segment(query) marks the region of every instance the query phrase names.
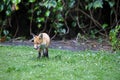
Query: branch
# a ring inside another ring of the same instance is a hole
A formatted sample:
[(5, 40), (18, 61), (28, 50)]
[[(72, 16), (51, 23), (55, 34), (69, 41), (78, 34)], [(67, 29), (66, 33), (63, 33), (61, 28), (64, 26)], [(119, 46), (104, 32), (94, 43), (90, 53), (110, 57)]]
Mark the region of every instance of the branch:
[[(32, 33), (32, 24), (34, 11), (33, 11), (31, 15), (30, 26), (30, 36)], [(31, 6), (31, 9), (33, 9), (33, 3)]]
[(19, 24), (17, 19), (17, 15), (15, 13), (16, 25), (17, 23), (17, 28), (13, 37), (14, 38), (15, 38), (18, 32), (19, 28)]
[(53, 40), (57, 34), (56, 32), (55, 35), (50, 39)]
[(64, 22), (66, 26), (67, 30), (68, 31), (64, 34), (68, 34), (69, 32), (69, 28), (67, 24), (67, 22), (64, 18)]
[(75, 9), (75, 11), (79, 11), (85, 15), (93, 21), (96, 26), (96, 24), (101, 27), (101, 24), (92, 17), (82, 10), (80, 9)]
[(85, 32), (82, 28), (79, 22), (79, 20), (80, 19), (76, 18), (77, 23), (79, 28), (81, 29), (84, 34)]
[(46, 30), (47, 26), (46, 25), (48, 20), (48, 16), (45, 21), (45, 25), (43, 30), (40, 32), (44, 32)]

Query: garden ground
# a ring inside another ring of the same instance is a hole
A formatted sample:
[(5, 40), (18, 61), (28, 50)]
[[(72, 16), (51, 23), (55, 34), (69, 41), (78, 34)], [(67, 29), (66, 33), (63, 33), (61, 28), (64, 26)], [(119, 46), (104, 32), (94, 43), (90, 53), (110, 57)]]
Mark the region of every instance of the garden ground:
[[(104, 50), (111, 51), (112, 50), (111, 46), (107, 40), (101, 41), (101, 42), (97, 40), (92, 40), (82, 41), (82, 40), (79, 42), (78, 42), (75, 40), (70, 40), (62, 41), (64, 40), (58, 41), (56, 41), (52, 40), (50, 46), (50, 48), (55, 49), (72, 50), (70, 51), (79, 51), (83, 50), (81, 51), (88, 50), (95, 50), (93, 51)], [(13, 40), (15, 41), (9, 41), (1, 43), (0, 44), (1, 45), (11, 45), (15, 46), (22, 45), (27, 46), (25, 45), (29, 46), (33, 46), (33, 42), (31, 42), (27, 40), (24, 41), (20, 40), (15, 40), (17, 41)]]
[(0, 80), (119, 80), (120, 78), (120, 52), (116, 53), (117, 54), (112, 54), (106, 51), (93, 51), (89, 50), (73, 52), (74, 51), (63, 50), (53, 49), (49, 49), (49, 59), (43, 58), (37, 59), (37, 55), (38, 55), (36, 50), (34, 50), (32, 46), (15, 46), (11, 45), (7, 46), (1, 45), (0, 48)]

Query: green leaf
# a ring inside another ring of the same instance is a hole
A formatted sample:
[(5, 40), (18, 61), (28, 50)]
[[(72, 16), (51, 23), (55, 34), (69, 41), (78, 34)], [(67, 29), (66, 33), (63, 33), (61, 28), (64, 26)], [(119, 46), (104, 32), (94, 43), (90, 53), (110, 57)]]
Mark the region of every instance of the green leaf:
[(60, 28), (64, 25), (61, 23), (56, 23), (57, 27), (58, 28)]
[(39, 28), (43, 25), (40, 24), (39, 23), (37, 27)]
[(92, 8), (93, 4), (94, 3), (91, 3), (86, 6), (85, 7), (86, 11), (87, 9), (90, 10)]
[(64, 20), (61, 14), (57, 14), (57, 17), (55, 17), (59, 20), (57, 21), (64, 21)]
[(33, 13), (34, 12), (33, 9), (31, 9), (27, 11), (29, 12), (27, 13)]
[(12, 0), (12, 3), (17, 4), (21, 2), (21, 0)]
[(12, 11), (11, 12), (11, 8), (10, 4), (7, 8), (6, 13), (7, 16), (10, 16)]
[(77, 25), (76, 22), (72, 22), (72, 26), (75, 27)]
[(94, 9), (99, 8), (103, 8), (103, 1), (101, 0), (96, 0), (90, 3), (86, 6), (85, 7), (86, 11), (87, 9), (90, 10), (92, 8), (96, 8)]
[(19, 6), (17, 4), (16, 6), (16, 10), (19, 10)]
[(12, 0), (3, 0), (6, 5), (9, 5), (11, 1)]
[(10, 15), (10, 11), (7, 10), (6, 13), (7, 17), (8, 16)]
[(75, 0), (71, 0), (69, 3), (69, 7), (72, 8), (74, 6), (75, 2)]
[(3, 30), (4, 35), (8, 35), (9, 33), (9, 31), (5, 30)]
[(107, 26), (108, 28), (108, 24), (103, 24), (102, 27), (104, 30)]
[(0, 12), (4, 9), (4, 5), (0, 5)]
[(60, 6), (56, 8), (60, 11), (63, 11), (63, 6)]
[(103, 8), (103, 1), (101, 0), (96, 0), (93, 5), (93, 6), (95, 9), (98, 8)]
[(28, 1), (32, 3), (36, 1), (37, 0), (30, 0)]
[(37, 22), (44, 22), (45, 21), (44, 17), (38, 17), (37, 20)]
[(115, 4), (115, 2), (108, 1), (110, 2), (108, 2), (110, 6), (111, 9)]
[(35, 6), (34, 11), (39, 9), (39, 6)]
[(55, 8), (57, 4), (58, 3), (54, 0), (51, 0), (50, 2), (51, 6)]
[(57, 6), (57, 2), (54, 0), (49, 0), (51, 1), (47, 1), (43, 4), (46, 8), (50, 9), (51, 7), (55, 8)]
[(64, 34), (66, 33), (66, 29), (60, 29), (60, 32)]
[(45, 14), (46, 18), (47, 17), (50, 15), (50, 11), (48, 9)]
[(38, 12), (37, 10), (37, 15), (40, 15), (41, 11), (40, 9)]
[(111, 16), (114, 12), (114, 10), (111, 10), (110, 14)]

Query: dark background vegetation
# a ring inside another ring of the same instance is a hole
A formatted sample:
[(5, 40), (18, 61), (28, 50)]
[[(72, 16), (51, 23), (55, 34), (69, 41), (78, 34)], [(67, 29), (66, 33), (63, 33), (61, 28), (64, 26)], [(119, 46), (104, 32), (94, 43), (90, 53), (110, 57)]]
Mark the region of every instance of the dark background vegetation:
[(109, 39), (113, 42), (112, 45), (114, 45), (119, 42), (120, 32), (120, 1), (118, 0), (1, 0), (0, 3), (0, 34), (1, 42), (4, 37), (7, 37), (7, 39), (15, 38), (19, 37), (23, 37), (26, 39), (30, 39), (31, 37), (30, 33), (38, 34), (41, 32), (45, 32), (49, 34), (52, 39), (71, 39), (75, 38), (79, 36), (82, 38), (82, 36), (91, 38), (96, 38), (100, 37)]

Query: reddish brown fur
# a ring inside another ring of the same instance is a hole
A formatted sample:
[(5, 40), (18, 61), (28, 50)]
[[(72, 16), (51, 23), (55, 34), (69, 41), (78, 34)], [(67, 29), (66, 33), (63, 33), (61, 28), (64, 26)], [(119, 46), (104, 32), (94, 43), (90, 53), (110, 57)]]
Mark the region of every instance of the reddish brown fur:
[(48, 57), (48, 47), (50, 43), (50, 38), (47, 33), (40, 33), (39, 35), (35, 36), (34, 37), (34, 48), (38, 50), (39, 55), (37, 56), (40, 57), (42, 53), (44, 57), (45, 56)]

